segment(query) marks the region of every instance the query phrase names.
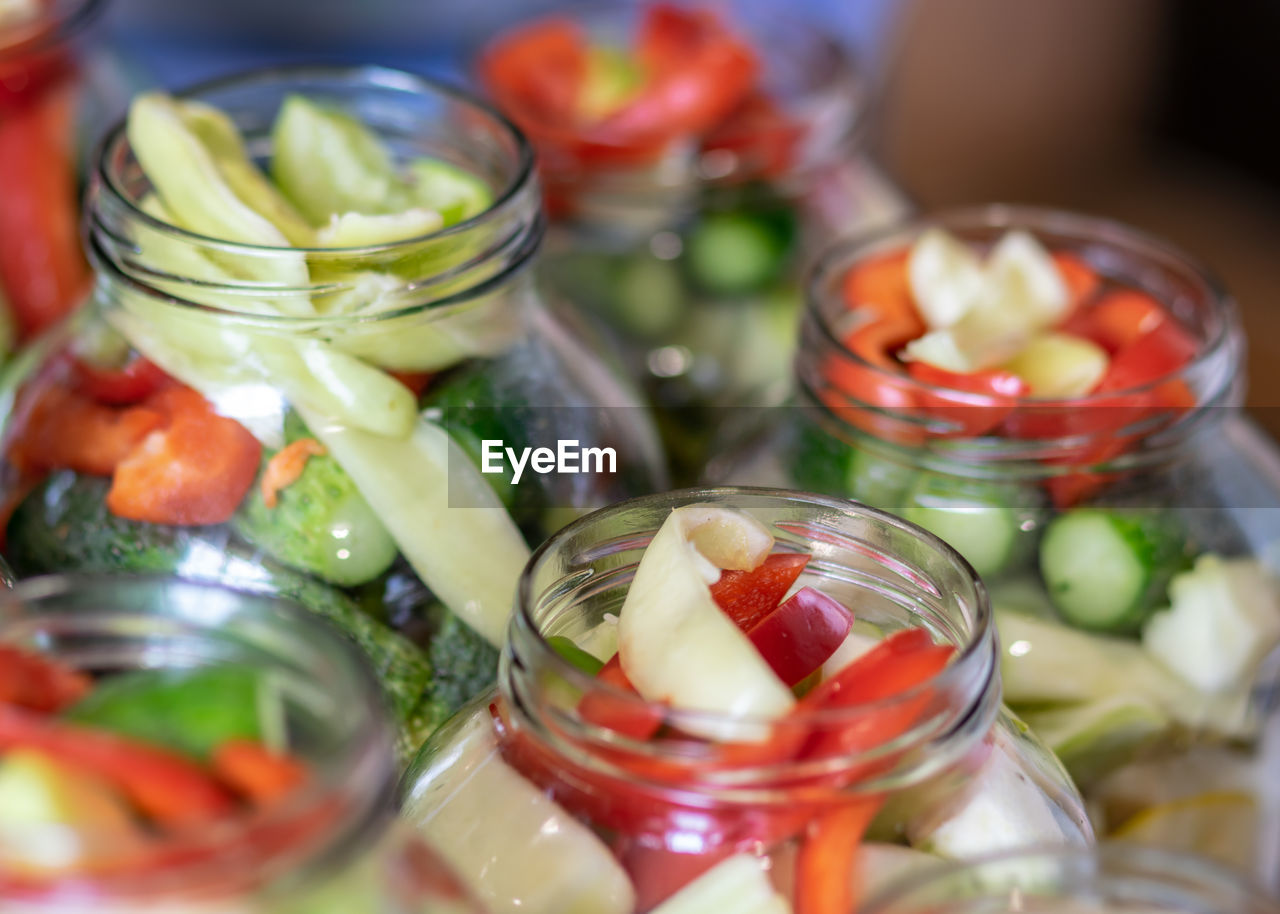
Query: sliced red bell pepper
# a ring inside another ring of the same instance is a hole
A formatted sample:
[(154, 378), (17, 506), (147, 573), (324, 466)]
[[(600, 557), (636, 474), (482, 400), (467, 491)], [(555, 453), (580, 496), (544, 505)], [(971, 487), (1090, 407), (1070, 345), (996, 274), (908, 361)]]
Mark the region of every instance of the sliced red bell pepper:
[(481, 57), (479, 67), (481, 78), (502, 107), (523, 124), (530, 122), (536, 127), (539, 122), (566, 125), (572, 121), (582, 85), (588, 70), (587, 44), (582, 28), (569, 18), (553, 17), (520, 27), (501, 36), (491, 44)]
[(615, 696), (602, 690), (589, 692), (580, 701), (577, 710), (582, 719), (598, 726), (607, 728), (635, 740), (646, 740), (653, 736), (662, 725), (663, 715), (661, 711), (643, 700), (624, 672), (617, 654), (601, 668), (595, 679), (607, 687), (624, 692), (627, 696)]
[(260, 805), (269, 805), (280, 801), (303, 785), (309, 776), (307, 766), (297, 759), (270, 751), (260, 743), (250, 740), (230, 740), (217, 747), (210, 760), (213, 775), (227, 787), (244, 797)]
[[(907, 732), (927, 710), (934, 697), (926, 690), (910, 699), (890, 701), (926, 683), (942, 670), (954, 653), (954, 646), (934, 643), (925, 629), (911, 628), (892, 633), (875, 647), (811, 690), (799, 703), (797, 712), (828, 712), (838, 709), (856, 710), (860, 705), (882, 702), (836, 722), (815, 726), (801, 751), (802, 757), (813, 758), (855, 755), (885, 744)], [(845, 774), (851, 781), (867, 775), (864, 768), (850, 768)]]
[(1053, 252), (1051, 256), (1067, 287), (1073, 312), (1087, 303), (1101, 286), (1101, 279), (1095, 270), (1085, 261), (1076, 255), (1065, 252)]
[(164, 423), (164, 415), (158, 410), (145, 406), (137, 406), (120, 409), (100, 404), (59, 384), (48, 383), (32, 391), (31, 406), (22, 425), (17, 429), (9, 449), (9, 460), (23, 472), (34, 473), (65, 468), (92, 475), (109, 476), (147, 437)]
[(854, 887), (859, 880), (857, 869), (858, 852), (865, 834), (881, 805), (878, 799), (868, 798), (847, 804), (825, 813), (814, 820), (798, 851), (794, 881), (795, 901), (795, 914), (846, 914), (857, 909), (861, 892)]
[(159, 825), (180, 826), (207, 824), (235, 811), (235, 801), (214, 779), (193, 762), (165, 750), (129, 740), (114, 734), (70, 724), (59, 719), (0, 704), (0, 750), (29, 749), (45, 753), (55, 760), (93, 772), (116, 786), (140, 809)]
[(394, 378), (406, 387), (416, 396), (420, 397), (428, 386), (433, 376), (432, 372), (387, 372)]
[(328, 450), (315, 438), (301, 438), (289, 443), (279, 450), (268, 460), (259, 485), (264, 505), (268, 508), (274, 508), (278, 505), (279, 493), (297, 481), (305, 470), (308, 460), (314, 456), (325, 456)]
[(884, 254), (872, 255), (852, 265), (844, 275), (842, 292), (847, 308), (869, 313), (869, 322), (885, 321), (912, 329), (908, 341), (924, 333), (925, 326), (914, 303), (907, 266), (909, 251), (900, 250)]
[(725, 570), (710, 588), (713, 601), (745, 632), (749, 631), (775, 610), (807, 565), (810, 556), (803, 554), (775, 553), (770, 555), (755, 569), (748, 571)]
[(81, 250), (78, 227), (78, 200), (71, 149), (73, 98), (68, 87), (50, 87), (33, 102), (0, 111), (0, 235), (0, 288), (12, 309), (20, 340), (29, 338), (73, 310), (87, 292), (90, 274)]
[(852, 615), (843, 605), (826, 594), (809, 587), (803, 587), (748, 631), (748, 637), (777, 676), (789, 686), (794, 686), (820, 667), (844, 641), (852, 627)]
[(122, 368), (101, 368), (83, 360), (75, 360), (74, 367), (76, 386), (79, 391), (97, 402), (109, 405), (131, 405), (139, 403), (169, 384), (176, 383), (164, 371), (143, 356), (135, 354)]
[(217, 524), (227, 521), (246, 495), (257, 474), (262, 446), (250, 432), (233, 419), (218, 415), (201, 395), (190, 388), (176, 387), (163, 390), (145, 403), (166, 416), (164, 427), (149, 434), (116, 468), (106, 501), (109, 509), (118, 516), (155, 523), (183, 525)]
[(1165, 307), (1147, 293), (1134, 289), (1117, 289), (1106, 294), (1097, 303), (1072, 314), (1062, 326), (1062, 330), (1090, 339), (1113, 355), (1173, 319)]
[(44, 713), (57, 713), (74, 704), (84, 697), (92, 687), (92, 680), (85, 674), (42, 655), (33, 653), (11, 646), (0, 644), (0, 705), (8, 705)]
[(713, 130), (704, 140), (703, 148), (708, 151), (721, 150), (734, 153), (738, 173), (765, 178), (777, 177), (786, 173), (794, 164), (798, 148), (806, 133), (805, 125), (787, 117), (772, 99), (760, 92), (755, 92), (728, 115), (722, 124)]
[[(973, 437), (989, 433), (1002, 423), (1008, 415), (1016, 409), (1020, 400), (1030, 394), (1030, 388), (1024, 380), (1011, 372), (996, 369), (969, 373), (951, 372), (923, 362), (912, 362), (907, 367), (907, 373), (913, 378), (926, 384), (960, 392), (953, 396), (944, 391), (918, 390), (915, 396), (920, 407), (928, 416), (940, 418), (957, 429), (946, 436)], [(973, 397), (966, 399), (965, 394), (981, 395), (981, 400), (975, 404)]]

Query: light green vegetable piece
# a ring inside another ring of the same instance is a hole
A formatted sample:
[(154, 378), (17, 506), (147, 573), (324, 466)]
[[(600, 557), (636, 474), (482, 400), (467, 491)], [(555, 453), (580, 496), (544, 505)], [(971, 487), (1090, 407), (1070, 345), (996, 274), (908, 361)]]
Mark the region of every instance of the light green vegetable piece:
[(1077, 785), (1085, 786), (1134, 759), (1139, 752), (1169, 730), (1172, 720), (1155, 703), (1141, 696), (1116, 695), (1083, 704), (1024, 713), (1024, 719), (1066, 767)]
[(283, 192), (315, 227), (324, 225), (332, 216), (350, 212), (377, 214), (393, 211), (392, 201), (401, 184), (388, 151), (373, 133), (358, 121), (345, 113), (319, 104), (299, 95), (290, 95), (282, 105), (273, 129), (273, 155), (270, 167), (271, 175)]
[(353, 212), (332, 216), (329, 222), (315, 234), (317, 242), (323, 247), (344, 248), (375, 246), (423, 236), (439, 229), (443, 224), (440, 214), (432, 210), (416, 208), (393, 214), (369, 215)]
[(419, 158), (408, 165), (408, 195), (412, 204), (439, 212), (445, 226), (449, 226), (473, 217), (492, 206), (493, 195), (487, 183), (469, 171), (442, 160), (431, 158)]

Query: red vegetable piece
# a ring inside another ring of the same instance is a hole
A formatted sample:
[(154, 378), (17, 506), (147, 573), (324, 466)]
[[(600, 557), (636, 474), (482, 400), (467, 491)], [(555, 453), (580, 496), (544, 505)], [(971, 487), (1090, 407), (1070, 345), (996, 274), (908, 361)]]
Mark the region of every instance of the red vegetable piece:
[(767, 556), (761, 565), (750, 571), (724, 570), (717, 582), (711, 585), (711, 594), (716, 603), (744, 632), (748, 632), (774, 611), (807, 565), (810, 556), (801, 554), (778, 553)]
[[(924, 629), (913, 628), (896, 632), (833, 676), (818, 685), (800, 701), (797, 710), (853, 709), (861, 705), (894, 698), (927, 682), (940, 672), (954, 653), (953, 646), (935, 644)], [(848, 720), (826, 726), (811, 733), (801, 753), (805, 757), (824, 757), (834, 755), (850, 755), (882, 745), (905, 733), (929, 707), (932, 697), (925, 689), (919, 696), (868, 708), (865, 714), (852, 715)], [(866, 772), (849, 770), (850, 781), (864, 776)]]
[(1076, 255), (1065, 252), (1053, 252), (1051, 256), (1068, 289), (1073, 309), (1078, 308), (1092, 297), (1101, 285), (1101, 279), (1095, 270), (1085, 261)]
[(1172, 319), (1167, 310), (1153, 296), (1135, 289), (1119, 289), (1107, 293), (1093, 306), (1079, 310), (1069, 317), (1061, 329), (1067, 332), (1088, 338), (1113, 354), (1142, 338), (1162, 324)]
[[(1016, 408), (1020, 399), (1029, 395), (1030, 389), (1024, 380), (1011, 372), (999, 370), (993, 370), (964, 373), (951, 372), (923, 362), (911, 362), (907, 369), (909, 375), (920, 382), (960, 392), (954, 395), (939, 391), (919, 391), (916, 396), (922, 410), (927, 414), (944, 420), (956, 426), (955, 435), (961, 437), (979, 436), (994, 430)], [(978, 394), (983, 399), (975, 404), (972, 397), (966, 399), (965, 394)]]
[(48, 384), (34, 392), (26, 421), (18, 428), (9, 452), (10, 461), (25, 472), (34, 473), (58, 469), (72, 469), (85, 474), (104, 476), (111, 475), (148, 435), (165, 424), (161, 411), (142, 406), (120, 409), (98, 403), (59, 384)]
[(45, 753), (55, 760), (90, 771), (115, 785), (141, 810), (158, 824), (169, 826), (190, 826), (206, 824), (235, 812), (235, 801), (214, 779), (193, 762), (168, 751), (132, 741), (114, 734), (69, 724), (58, 719), (0, 704), (0, 752), (18, 749), (30, 749)]
[(820, 667), (844, 641), (852, 626), (852, 615), (843, 605), (826, 594), (809, 587), (804, 587), (778, 606), (775, 610), (749, 630), (748, 637), (775, 673), (789, 686), (794, 686)]
[(593, 691), (583, 696), (578, 705), (578, 713), (585, 720), (636, 740), (647, 740), (661, 727), (663, 718), (661, 711), (644, 701), (626, 675), (622, 667), (619, 656), (615, 655), (597, 674), (596, 679), (605, 685), (626, 692), (627, 696), (606, 695), (604, 690)]
[(624, 838), (618, 842), (615, 850), (636, 891), (635, 911), (649, 911), (737, 851), (732, 845), (681, 852), (646, 842)]
[(868, 798), (828, 812), (815, 819), (800, 847), (796, 861), (795, 888), (795, 914), (843, 914), (856, 910), (860, 894), (856, 889), (858, 852), (866, 831), (881, 806), (880, 800)]
[(174, 381), (164, 371), (143, 356), (135, 355), (124, 367), (117, 369), (101, 368), (80, 360), (73, 362), (78, 390), (96, 402), (108, 405), (135, 405)]
[[(20, 339), (27, 339), (67, 315), (81, 300), (89, 286), (89, 270), (81, 250), (78, 226), (78, 199), (72, 155), (73, 97), (68, 89), (51, 86), (28, 102), (0, 111), (0, 232), (0, 286), (12, 309)], [(4, 79), (0, 79), (0, 97), (6, 91)]]
[(262, 447), (255, 437), (235, 420), (219, 415), (197, 391), (177, 386), (163, 391), (145, 402), (167, 416), (165, 427), (150, 434), (116, 467), (106, 506), (118, 516), (155, 523), (182, 525), (218, 524), (228, 520), (242, 501), (257, 475)]
[(269, 805), (280, 801), (303, 785), (308, 778), (308, 768), (301, 761), (286, 755), (273, 753), (260, 743), (250, 740), (230, 740), (216, 748), (211, 759), (211, 767), (215, 777), (238, 794), (260, 805)]
[(801, 123), (788, 119), (777, 104), (760, 92), (751, 95), (729, 115), (723, 123), (708, 135), (703, 145), (705, 150), (722, 150), (734, 153), (738, 172), (761, 177), (774, 177), (784, 174), (792, 165), (796, 157), (796, 148), (805, 136), (805, 127)]
[(0, 643), (0, 705), (10, 705), (42, 713), (57, 713), (81, 700), (91, 690), (92, 682), (87, 675), (44, 656)]
[(843, 297), (848, 308), (868, 314), (868, 323), (883, 321), (902, 327), (905, 334), (904, 343), (925, 333), (925, 326), (915, 306), (911, 291), (907, 267), (909, 251), (901, 250), (886, 254), (871, 256), (853, 265), (845, 274), (843, 284)]
[(572, 20), (562, 17), (553, 17), (518, 28), (499, 37), (481, 57), (479, 73), (500, 105), (521, 122), (567, 124), (572, 120), (583, 83), (587, 75), (587, 45), (582, 29)]

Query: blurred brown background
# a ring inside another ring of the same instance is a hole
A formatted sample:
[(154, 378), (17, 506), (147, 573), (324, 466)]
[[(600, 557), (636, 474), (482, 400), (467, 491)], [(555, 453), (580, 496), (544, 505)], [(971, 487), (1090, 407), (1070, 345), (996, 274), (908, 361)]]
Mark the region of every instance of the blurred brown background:
[(1250, 407), (1273, 435), (1280, 436), (1280, 4), (1270, 0), (940, 0), (909, 0), (897, 25), (897, 46), (887, 59), (878, 144), (888, 169), (925, 208), (996, 200), (1052, 204), (1110, 215), (1157, 233), (1184, 247), (1222, 277), (1241, 304), (1249, 337)]

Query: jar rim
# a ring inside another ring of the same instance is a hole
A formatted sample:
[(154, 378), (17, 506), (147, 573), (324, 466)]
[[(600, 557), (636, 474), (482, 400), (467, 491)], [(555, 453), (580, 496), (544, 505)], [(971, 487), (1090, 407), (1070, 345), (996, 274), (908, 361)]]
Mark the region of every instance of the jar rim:
[[(962, 885), (957, 879), (989, 870), (1000, 874), (990, 883), (971, 878), (964, 884), (965, 898), (955, 899), (957, 910), (968, 910), (964, 902), (988, 901), (1023, 890), (1033, 895), (1046, 894), (1066, 898), (1084, 895), (1105, 905), (1110, 899), (1108, 889), (1122, 888), (1125, 902), (1167, 903), (1171, 913), (1212, 911), (1216, 914), (1280, 914), (1280, 904), (1235, 870), (1207, 858), (1179, 850), (1109, 840), (1091, 847), (1036, 845), (986, 854), (964, 860), (940, 860), (923, 870), (913, 870), (895, 878), (864, 901), (859, 910), (865, 914), (904, 914), (909, 911), (938, 911), (940, 901), (945, 911), (947, 903), (935, 894)], [(1045, 884), (1045, 864), (1054, 867), (1053, 876), (1067, 882), (1061, 895)], [(1188, 903), (1182, 906), (1175, 904), (1180, 897)], [(1159, 890), (1159, 899), (1148, 897)], [(1216, 897), (1225, 893), (1231, 900)]]
[[(799, 177), (861, 141), (867, 131), (876, 93), (867, 90), (870, 76), (851, 49), (813, 19), (781, 15), (773, 4), (763, 3), (737, 3), (752, 17), (763, 20), (758, 26), (776, 39), (779, 35), (807, 44), (806, 60), (821, 58), (829, 71), (780, 107), (814, 107), (818, 100), (831, 99), (842, 104), (842, 130), (828, 138), (817, 161), (785, 169), (778, 179), (785, 181)], [(657, 190), (667, 192), (703, 187), (729, 186), (761, 178), (762, 168), (707, 170), (700, 164), (680, 179), (634, 180), (634, 167), (603, 168), (591, 177), (605, 179), (589, 188), (589, 192), (611, 198), (643, 197)], [(477, 69), (497, 40), (510, 31), (556, 16), (566, 16), (578, 24), (601, 25), (612, 33), (628, 34), (618, 21), (642, 8), (625, 0), (576, 0), (554, 12), (543, 11), (508, 25), (495, 37), (485, 38), (469, 56)], [(752, 41), (752, 50), (761, 57), (761, 73), (756, 83), (769, 89), (770, 54), (797, 56), (798, 52), (781, 40), (762, 50), (758, 41)], [(714, 7), (714, 12), (740, 35), (747, 31), (733, 21), (742, 18), (743, 11), (731, 3)], [(633, 144), (593, 139), (592, 144), (615, 152), (633, 148)], [(531, 136), (549, 128), (526, 124), (517, 114), (512, 119)], [(552, 132), (558, 140), (577, 136), (571, 128), (555, 128)], [(562, 183), (543, 161), (542, 166), (547, 184)], [(690, 134), (686, 139), (700, 142), (709, 133)], [(576, 172), (565, 177), (573, 183)]]
[(109, 0), (70, 0), (69, 3), (54, 4), (30, 20), (20, 21), (9, 27), (0, 28), (0, 61), (15, 60), (23, 56), (66, 41), (83, 30), (100, 14)]
[[(611, 702), (651, 713), (661, 711), (662, 719), (689, 733), (712, 727), (765, 727), (774, 721), (749, 717), (732, 717), (711, 712), (673, 709), (662, 702), (649, 702), (586, 673), (561, 656), (546, 639), (534, 611), (544, 597), (535, 591), (535, 576), (541, 565), (569, 542), (600, 521), (636, 510), (674, 508), (688, 504), (710, 502), (732, 506), (745, 500), (800, 505), (885, 525), (924, 545), (930, 556), (936, 556), (957, 572), (967, 586), (968, 628), (952, 659), (930, 679), (890, 697), (841, 708), (792, 711), (787, 720), (803, 724), (832, 726), (880, 710), (920, 700), (924, 695), (957, 692), (969, 697), (964, 707), (948, 707), (945, 721), (929, 717), (888, 746), (876, 746), (859, 753), (868, 758), (909, 747), (960, 729), (982, 714), (984, 700), (999, 691), (997, 655), (992, 611), (985, 585), (964, 557), (936, 535), (897, 516), (861, 503), (797, 490), (742, 486), (715, 486), (684, 489), (624, 500), (577, 519), (546, 540), (530, 557), (517, 587), (516, 610), (510, 623), (507, 654), (531, 647), (534, 653), (529, 662), (584, 690), (603, 689)], [(959, 596), (921, 578), (917, 571), (903, 561), (897, 572), (941, 600), (956, 600)], [(610, 734), (610, 746), (631, 749), (654, 744)], [(643, 532), (627, 536), (625, 546), (640, 547)], [(584, 581), (592, 572), (580, 572)], [(693, 725), (682, 729), (682, 721)]]
[(158, 218), (142, 209), (122, 185), (110, 166), (109, 157), (121, 143), (127, 144), (127, 114), (119, 119), (106, 133), (98, 145), (96, 156), (97, 168), (115, 197), (129, 206), (131, 217), (159, 231), (203, 243), (210, 243), (227, 253), (264, 254), (283, 251), (321, 255), (376, 255), (425, 241), (460, 234), (485, 222), (512, 201), (534, 177), (534, 151), (526, 136), (514, 122), (479, 96), (441, 80), (400, 69), (378, 65), (321, 65), (295, 64), (256, 68), (203, 81), (173, 93), (175, 99), (198, 101), (205, 95), (223, 90), (245, 88), (298, 78), (330, 79), (364, 86), (440, 96), (480, 112), (493, 121), (513, 143), (517, 157), (513, 175), (485, 210), (451, 225), (417, 236), (379, 244), (344, 247), (308, 247), (263, 245), (231, 241), (189, 230)]
[[(946, 397), (949, 402), (976, 407), (1024, 406), (1060, 410), (1117, 404), (1127, 397), (1149, 393), (1170, 382), (1186, 377), (1219, 357), (1240, 332), (1236, 304), (1217, 275), (1180, 248), (1152, 234), (1116, 220), (1049, 207), (992, 203), (926, 213), (831, 243), (811, 266), (805, 283), (806, 315), (823, 335), (823, 341), (875, 379), (893, 383), (905, 390)], [(867, 360), (847, 346), (836, 327), (824, 315), (823, 306), (829, 303), (823, 287), (833, 276), (841, 277), (866, 256), (902, 249), (927, 229), (935, 227), (956, 231), (1000, 229), (1006, 231), (1025, 229), (1035, 235), (1048, 232), (1088, 243), (1136, 248), (1141, 259), (1162, 258), (1196, 280), (1207, 293), (1214, 324), (1209, 337), (1201, 341), (1195, 356), (1177, 371), (1132, 387), (1071, 398), (1008, 397), (971, 392), (925, 381)]]
[[(343, 701), (353, 701), (365, 710), (349, 716), (352, 732), (340, 741), (339, 752), (326, 755), (324, 767), (312, 766), (311, 777), (286, 800), (265, 809), (255, 809), (164, 838), (163, 848), (174, 853), (157, 861), (146, 857), (157, 845), (144, 845), (141, 859), (126, 858), (105, 885), (107, 895), (133, 895), (138, 888), (135, 867), (145, 867), (147, 879), (156, 881), (141, 890), (148, 895), (192, 890), (192, 881), (216, 892), (226, 877), (223, 868), (235, 868), (234, 879), (246, 877), (246, 864), (268, 868), (282, 858), (304, 871), (339, 848), (352, 853), (362, 836), (381, 826), (395, 788), (390, 726), (383, 707), (381, 687), (353, 644), (327, 623), (285, 597), (167, 575), (94, 573), (90, 574), (54, 574), (24, 579), (8, 590), (0, 590), (0, 643), (9, 643), (15, 630), (37, 641), (76, 629), (75, 619), (94, 619), (89, 632), (102, 634), (115, 621), (128, 636), (145, 631), (148, 644), (139, 649), (145, 653), (158, 649), (148, 642), (169, 630), (156, 624), (162, 618), (176, 627), (170, 637), (197, 638), (246, 613), (255, 635), (278, 636), (292, 663), (303, 662), (307, 649), (329, 661), (318, 672), (337, 679)], [(71, 836), (82, 848), (115, 847), (119, 835), (61, 825), (23, 828), (24, 845)], [(128, 600), (161, 590), (181, 598), (165, 601), (162, 611)], [(243, 843), (257, 834), (273, 852), (245, 861)], [(57, 607), (56, 601), (78, 594), (97, 595), (92, 608)], [(32, 884), (39, 897), (58, 892), (64, 881), (55, 876)], [(183, 665), (130, 664), (127, 669), (176, 669)], [(96, 882), (96, 875), (67, 877), (73, 883)], [(328, 831), (317, 838), (314, 826), (323, 817)], [(318, 678), (336, 697), (335, 679)], [(202, 656), (184, 656), (201, 666)], [(113, 665), (126, 666), (113, 652)]]

